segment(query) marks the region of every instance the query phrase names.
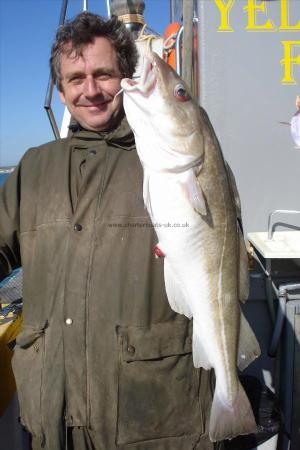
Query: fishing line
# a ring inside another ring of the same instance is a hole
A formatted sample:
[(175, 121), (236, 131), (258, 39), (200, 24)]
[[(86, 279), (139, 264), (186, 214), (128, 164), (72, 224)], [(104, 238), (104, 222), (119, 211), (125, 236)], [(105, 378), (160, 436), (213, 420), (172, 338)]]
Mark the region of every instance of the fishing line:
[(113, 99), (114, 102), (116, 98), (116, 97), (125, 91), (124, 90), (122, 87), (115, 95)]

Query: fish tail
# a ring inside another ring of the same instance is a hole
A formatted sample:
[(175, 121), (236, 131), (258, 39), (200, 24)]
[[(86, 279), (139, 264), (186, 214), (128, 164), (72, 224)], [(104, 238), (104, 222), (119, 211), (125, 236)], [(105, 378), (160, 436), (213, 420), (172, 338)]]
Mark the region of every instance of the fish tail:
[(230, 439), (236, 436), (254, 433), (257, 431), (257, 427), (251, 406), (248, 398), (240, 382), (238, 382), (238, 388), (236, 396), (232, 405), (229, 405), (222, 397), (216, 386), (216, 388), (213, 400), (210, 419), (209, 432), (210, 439), (214, 442), (226, 439)]

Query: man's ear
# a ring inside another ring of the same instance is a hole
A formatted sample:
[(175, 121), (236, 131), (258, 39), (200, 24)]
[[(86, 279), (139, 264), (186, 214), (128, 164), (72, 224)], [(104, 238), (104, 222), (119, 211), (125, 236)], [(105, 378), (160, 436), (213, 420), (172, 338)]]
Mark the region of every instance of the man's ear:
[(60, 99), (63, 104), (65, 104), (65, 97), (63, 91), (60, 90), (58, 91)]

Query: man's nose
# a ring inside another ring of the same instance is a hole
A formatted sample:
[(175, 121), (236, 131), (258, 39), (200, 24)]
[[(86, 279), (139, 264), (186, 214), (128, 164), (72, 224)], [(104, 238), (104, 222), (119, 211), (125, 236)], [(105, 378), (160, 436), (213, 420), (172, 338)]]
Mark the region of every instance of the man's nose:
[(84, 84), (84, 95), (87, 97), (94, 97), (100, 94), (101, 92), (101, 90), (96, 81), (93, 77), (87, 77)]

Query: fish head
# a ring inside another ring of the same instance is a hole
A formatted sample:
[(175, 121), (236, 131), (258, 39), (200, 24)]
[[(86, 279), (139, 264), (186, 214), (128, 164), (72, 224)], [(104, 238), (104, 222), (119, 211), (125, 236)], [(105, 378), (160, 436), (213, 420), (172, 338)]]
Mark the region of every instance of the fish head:
[(199, 106), (193, 98), (186, 84), (175, 71), (154, 52), (144, 57), (141, 75), (140, 79), (123, 79), (120, 84), (124, 92), (124, 107), (129, 124), (134, 132), (137, 144), (141, 142), (139, 153), (145, 164), (155, 166), (155, 161), (159, 162), (159, 153), (164, 153), (164, 160), (168, 159), (170, 167), (175, 164), (179, 172), (181, 167), (185, 167), (202, 158), (204, 145)]

